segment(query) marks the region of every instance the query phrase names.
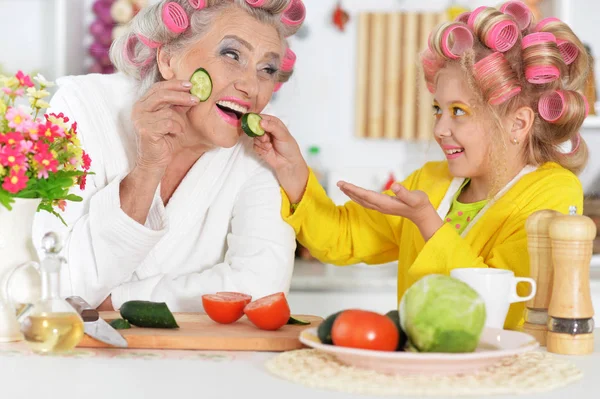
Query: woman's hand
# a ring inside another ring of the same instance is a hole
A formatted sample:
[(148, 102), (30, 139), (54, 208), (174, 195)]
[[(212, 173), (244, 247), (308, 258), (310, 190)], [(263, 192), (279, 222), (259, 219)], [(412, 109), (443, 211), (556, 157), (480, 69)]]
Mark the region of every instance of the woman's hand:
[(395, 196), (388, 195), (359, 187), (346, 182), (340, 181), (338, 186), (350, 199), (364, 207), (370, 209), (375, 210), (384, 214), (399, 216), (409, 219), (418, 227), (426, 242), (444, 223), (429, 200), (427, 194), (419, 190), (411, 191), (397, 183), (393, 184), (391, 188)]
[(292, 203), (296, 203), (301, 200), (305, 190), (309, 174), (309, 170), (296, 141), (281, 120), (273, 116), (267, 115), (262, 115), (261, 127), (268, 133), (254, 139), (254, 149), (259, 156), (272, 167), (283, 189)]
[(189, 93), (191, 82), (176, 80), (156, 82), (135, 104), (132, 111), (132, 119), (138, 139), (138, 148), (137, 167), (146, 170), (159, 171), (163, 172), (171, 161), (174, 152), (180, 148), (185, 139), (185, 124), (183, 116), (191, 106), (198, 104), (199, 99)]

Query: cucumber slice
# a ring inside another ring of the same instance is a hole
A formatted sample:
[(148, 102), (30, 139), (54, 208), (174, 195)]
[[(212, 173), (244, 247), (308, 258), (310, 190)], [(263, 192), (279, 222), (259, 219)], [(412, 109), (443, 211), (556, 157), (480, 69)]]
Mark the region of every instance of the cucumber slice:
[(253, 113), (247, 113), (242, 116), (241, 121), (241, 125), (242, 129), (248, 136), (253, 137), (258, 137), (264, 135), (265, 133), (264, 129), (260, 126), (260, 122), (262, 119), (260, 115)]
[(179, 327), (173, 315), (166, 304), (164, 303), (134, 300), (126, 302), (121, 306), (120, 311), (121, 316), (130, 323), (138, 327), (155, 328), (177, 328)]
[(210, 96), (212, 92), (212, 81), (209, 74), (206, 70), (202, 68), (198, 68), (191, 76), (190, 81), (192, 83), (192, 87), (190, 91), (191, 94), (199, 98), (202, 102), (207, 100)]
[(310, 325), (310, 322), (297, 318), (293, 316), (290, 316), (288, 321), (287, 324), (290, 325)]
[(116, 319), (114, 320), (113, 320), (109, 323), (113, 328), (118, 330), (121, 329), (130, 329), (131, 327), (130, 323), (126, 320), (122, 319)]

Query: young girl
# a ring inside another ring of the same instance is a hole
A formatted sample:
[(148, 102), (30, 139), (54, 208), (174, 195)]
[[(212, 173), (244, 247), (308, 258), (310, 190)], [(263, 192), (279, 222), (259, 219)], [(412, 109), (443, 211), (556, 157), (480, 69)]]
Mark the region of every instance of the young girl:
[[(583, 191), (576, 174), (585, 166), (588, 150), (578, 131), (587, 114), (587, 102), (580, 93), (589, 71), (588, 57), (581, 42), (567, 25), (553, 18), (532, 24), (530, 11), (522, 2), (508, 2), (500, 8), (481, 7), (437, 28), (430, 34), (429, 47), (421, 56), (427, 88), (433, 93), (434, 137), (447, 158), (444, 162), (430, 162), (382, 195), (341, 181), (337, 186), (353, 200), (339, 207), (329, 199), (302, 157), (297, 144), (284, 125), (276, 118), (265, 115), (261, 124), (269, 134), (255, 140), (255, 150), (275, 171), (284, 192), (283, 217), (295, 230), (298, 240), (320, 261), (341, 265), (363, 262), (375, 264), (398, 260), (398, 300), (417, 279), (432, 273), (448, 274), (452, 268), (483, 267), (510, 269), (519, 277), (530, 274), (525, 223), (529, 215), (541, 209), (552, 209), (565, 213), (572, 204), (582, 211)], [(524, 303), (512, 304), (504, 327), (514, 329), (522, 322)]]

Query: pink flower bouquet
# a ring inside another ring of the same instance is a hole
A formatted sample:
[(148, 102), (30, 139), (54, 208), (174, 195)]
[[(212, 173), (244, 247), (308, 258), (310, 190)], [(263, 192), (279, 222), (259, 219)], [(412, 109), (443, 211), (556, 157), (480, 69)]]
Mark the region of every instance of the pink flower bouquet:
[[(20, 71), (14, 76), (8, 77), (0, 76), (0, 205), (10, 210), (15, 198), (41, 198), (39, 209), (50, 212), (62, 219), (55, 207), (64, 210), (67, 201), (81, 201), (81, 197), (68, 193), (73, 186), (78, 185), (83, 191), (92, 159), (83, 150), (77, 135), (77, 123), (61, 114), (44, 114), (42, 110), (50, 106), (44, 99), (51, 95), (46, 89), (54, 85), (39, 75), (32, 79)], [(29, 106), (24, 105), (28, 100)]]

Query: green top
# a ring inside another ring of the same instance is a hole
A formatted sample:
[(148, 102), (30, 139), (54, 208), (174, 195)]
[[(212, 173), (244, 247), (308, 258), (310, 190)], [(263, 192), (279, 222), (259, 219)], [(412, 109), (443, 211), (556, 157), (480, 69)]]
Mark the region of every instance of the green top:
[(454, 196), (452, 202), (450, 209), (446, 217), (445, 222), (454, 226), (460, 235), (468, 225), (488, 202), (488, 199), (472, 203), (462, 203), (458, 201), (458, 197), (463, 190), (465, 186), (469, 183), (470, 179), (466, 179)]

